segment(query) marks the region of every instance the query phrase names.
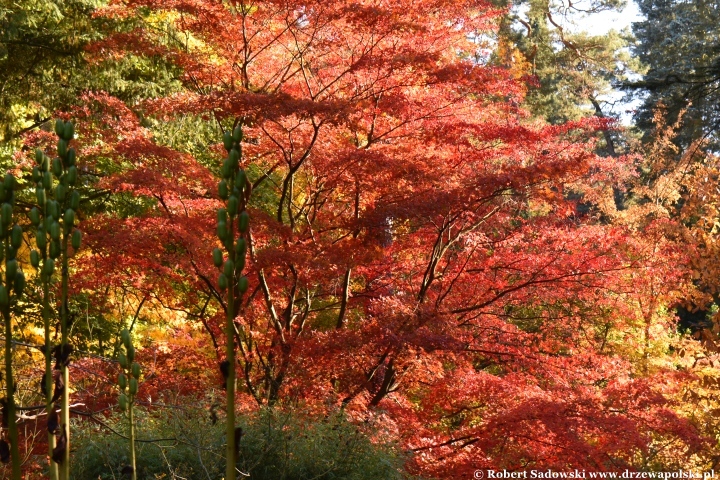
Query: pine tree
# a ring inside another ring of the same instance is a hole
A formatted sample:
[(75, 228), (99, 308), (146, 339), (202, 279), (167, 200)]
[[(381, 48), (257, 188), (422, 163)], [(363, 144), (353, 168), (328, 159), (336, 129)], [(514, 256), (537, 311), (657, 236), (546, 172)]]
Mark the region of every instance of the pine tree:
[(582, 32), (573, 32), (566, 21), (573, 16), (620, 8), (621, 4), (615, 1), (595, 1), (582, 10), (557, 4), (549, 0), (523, 0), (501, 22), (499, 33), (499, 46), (495, 59), (497, 63), (507, 66), (518, 63), (516, 53), (521, 53), (526, 71), (534, 81), (529, 84), (526, 106), (536, 115), (556, 124), (590, 115), (607, 116), (611, 113), (602, 98), (612, 91), (612, 85), (637, 68), (626, 49), (630, 40), (629, 33), (612, 31), (605, 35), (592, 35)]
[(690, 2), (679, 0), (639, 0), (638, 5), (646, 19), (633, 25), (633, 29), (638, 41), (633, 53), (648, 67), (647, 74), (639, 81), (626, 83), (628, 87), (634, 90), (636, 95), (647, 95), (636, 116), (637, 125), (648, 132), (653, 126), (653, 111), (661, 103), (667, 110), (670, 124), (676, 122), (680, 114), (687, 108), (682, 119), (681, 129), (676, 141), (682, 147), (687, 147), (696, 139), (707, 138), (711, 147), (718, 145), (720, 121), (720, 94), (718, 90), (720, 84), (720, 5), (714, 0), (697, 0)]

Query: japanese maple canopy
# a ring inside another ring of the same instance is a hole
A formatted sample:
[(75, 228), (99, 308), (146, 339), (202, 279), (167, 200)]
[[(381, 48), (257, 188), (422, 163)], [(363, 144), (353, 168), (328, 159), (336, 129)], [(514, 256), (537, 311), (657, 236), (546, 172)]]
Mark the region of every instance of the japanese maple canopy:
[(224, 307), (210, 253), (215, 243), (216, 176), (223, 152), (221, 145), (212, 145), (217, 160), (212, 168), (189, 155), (157, 144), (137, 113), (165, 121), (192, 114), (225, 127), (244, 124), (243, 164), (252, 179), (250, 290), (236, 320), (243, 393), (258, 404), (301, 400), (318, 409), (344, 405), (352, 414), (372, 418), (416, 451), (415, 469), (440, 476), (464, 475), (478, 467), (535, 465), (561, 468), (569, 465), (600, 469), (629, 465), (658, 437), (688, 449), (698, 448), (702, 439), (667, 407), (673, 375), (653, 368), (640, 369), (633, 341), (650, 340), (642, 326), (662, 325), (646, 302), (667, 294), (658, 278), (670, 281), (680, 254), (623, 227), (601, 223), (578, 207), (579, 192), (610, 185), (621, 176), (622, 160), (599, 158), (592, 151), (596, 130), (607, 126), (598, 118), (553, 127), (531, 119), (519, 106), (525, 91), (524, 81), (491, 64), (482, 47), (501, 12), (479, 1), (245, 2), (147, 0), (114, 2), (99, 12), (125, 27), (90, 48), (89, 54), (97, 63), (130, 55), (153, 57), (178, 66), (183, 86), (173, 94), (129, 106), (102, 93), (88, 93), (74, 114), (83, 129), (85, 167), (102, 175), (97, 187), (153, 199), (154, 206), (131, 218), (97, 214), (84, 222), (91, 254), (83, 260), (75, 287), (91, 289), (96, 282), (146, 292), (168, 307), (183, 309), (202, 322), (218, 348)]

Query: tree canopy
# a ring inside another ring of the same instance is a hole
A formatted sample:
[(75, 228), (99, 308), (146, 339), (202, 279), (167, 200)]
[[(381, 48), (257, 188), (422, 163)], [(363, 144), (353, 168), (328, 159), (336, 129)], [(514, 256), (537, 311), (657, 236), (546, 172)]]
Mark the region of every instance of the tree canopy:
[[(2, 85), (5, 181), (0, 183), (0, 235), (5, 283), (0, 289), (0, 311), (5, 321), (4, 423), (0, 451), (9, 479), (32, 473), (56, 478), (157, 478), (168, 475), (280, 478), (472, 478), (478, 470), (707, 471), (717, 464), (718, 359), (717, 294), (717, 160), (712, 154), (712, 82), (689, 108), (681, 103), (700, 82), (668, 82), (649, 95), (635, 125), (624, 129), (604, 105), (613, 87), (633, 83), (647, 89), (670, 68), (708, 74), (712, 51), (702, 52), (709, 29), (677, 27), (677, 41), (660, 41), (669, 18), (697, 15), (707, 4), (640, 4), (648, 19), (636, 26), (637, 44), (628, 32), (600, 35), (572, 32), (560, 18), (570, 10), (592, 12), (621, 6), (612, 0), (563, 5), (535, 0), (512, 5), (495, 1), (284, 1), (134, 0), (2, 6)], [(128, 455), (97, 447), (129, 441)]]

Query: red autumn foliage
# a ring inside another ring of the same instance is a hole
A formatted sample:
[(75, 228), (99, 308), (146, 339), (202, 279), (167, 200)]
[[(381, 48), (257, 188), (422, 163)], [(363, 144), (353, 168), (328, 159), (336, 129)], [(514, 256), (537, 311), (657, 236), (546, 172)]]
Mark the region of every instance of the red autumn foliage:
[[(659, 442), (668, 442), (688, 456), (705, 447), (706, 439), (673, 408), (682, 374), (648, 360), (650, 348), (663, 340), (672, 318), (657, 311), (683, 281), (673, 268), (685, 254), (655, 234), (663, 226), (649, 222), (640, 230), (625, 224), (609, 224), (597, 208), (582, 204), (579, 192), (616, 183), (628, 159), (599, 158), (592, 152), (597, 131), (610, 126), (601, 118), (554, 126), (530, 120), (518, 106), (526, 88), (506, 70), (475, 61), (480, 32), (491, 30), (498, 13), (489, 3), (429, 0), (419, 2), (269, 1), (260, 3), (144, 0), (112, 3), (103, 13), (111, 18), (132, 18), (141, 9), (178, 12), (173, 26), (194, 39), (192, 46), (163, 42), (155, 30), (138, 28), (95, 43), (88, 53), (97, 61), (129, 54), (161, 57), (182, 69), (185, 91), (139, 105), (144, 115), (165, 119), (191, 114), (244, 123), (243, 162), (253, 181), (250, 276), (251, 286), (236, 322), (242, 395), (259, 403), (302, 402), (319, 411), (343, 406), (352, 417), (375, 422), (415, 453), (408, 467), (413, 472), (447, 478), (466, 478), (477, 468), (584, 468), (604, 471), (646, 467), (641, 458)], [(80, 128), (84, 173), (101, 177), (95, 186), (110, 195), (127, 194), (153, 201), (133, 216), (97, 214), (83, 220), (87, 247), (76, 263), (75, 291), (97, 292), (97, 284), (131, 291), (201, 323), (219, 353), (224, 305), (211, 260), (217, 199), (215, 172), (188, 155), (158, 144), (129, 107), (106, 95), (94, 92), (83, 98), (74, 115)], [(154, 356), (164, 371), (144, 387), (152, 398), (177, 381), (172, 369), (186, 351)], [(194, 353), (204, 367), (189, 376), (200, 380), (180, 393), (192, 393), (217, 380), (198, 376), (216, 360)]]

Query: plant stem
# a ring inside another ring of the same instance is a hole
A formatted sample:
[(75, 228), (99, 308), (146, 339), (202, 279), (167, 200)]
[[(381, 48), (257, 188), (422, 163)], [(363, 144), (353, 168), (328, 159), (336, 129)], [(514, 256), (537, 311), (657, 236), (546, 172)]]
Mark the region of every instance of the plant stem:
[[(21, 480), (21, 460), (18, 445), (19, 439), (16, 421), (16, 411), (14, 397), (14, 382), (12, 366), (12, 329), (10, 307), (9, 301), (2, 309), (2, 314), (4, 319), (5, 333), (5, 373), (6, 395), (6, 406), (5, 419), (8, 425), (9, 438), (11, 454), (11, 467), (12, 471), (11, 476), (12, 480)], [(6, 237), (3, 245), (6, 255), (6, 259), (9, 251), (9, 243)], [(6, 277), (5, 287), (10, 297), (11, 286), (9, 281)]]
[[(60, 468), (60, 480), (70, 480), (70, 427), (69, 394), (70, 387), (69, 380), (69, 370), (67, 365), (68, 361), (64, 361), (61, 365), (64, 386), (62, 398), (61, 423), (66, 430), (66, 446), (63, 459)], [(61, 321), (61, 350), (63, 356), (67, 354), (68, 342), (68, 316), (67, 305), (69, 276), (67, 251), (68, 243), (68, 233), (63, 234), (62, 247), (61, 296), (61, 307), (60, 311)]]
[(129, 404), (129, 408), (130, 438), (130, 458), (131, 462), (132, 472), (131, 480), (137, 480), (136, 460), (135, 443), (134, 413), (133, 407), (134, 395), (130, 400)]
[(227, 419), (226, 431), (227, 439), (227, 452), (226, 456), (227, 460), (225, 480), (235, 480), (236, 476), (235, 439), (235, 360), (234, 343), (233, 339), (235, 310), (234, 305), (235, 283), (235, 279), (231, 277), (228, 287), (228, 306), (226, 320), (226, 359), (228, 363), (228, 373), (226, 383), (226, 389), (227, 395), (226, 399)]
[[(51, 354), (50, 343), (50, 318), (49, 295), (49, 287), (48, 282), (43, 282), (43, 297), (42, 312), (44, 328), (45, 354), (45, 375), (44, 379), (45, 383), (46, 401), (46, 411), (49, 419), (51, 411), (55, 408), (52, 402), (54, 384), (52, 374)], [(58, 465), (52, 459), (53, 450), (56, 445), (54, 433), (48, 432), (48, 438), (49, 462), (48, 467), (51, 480), (58, 480)]]

